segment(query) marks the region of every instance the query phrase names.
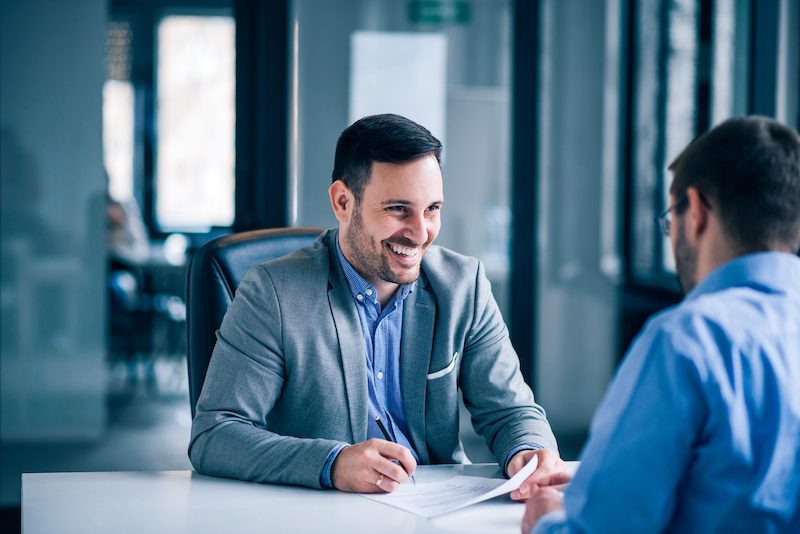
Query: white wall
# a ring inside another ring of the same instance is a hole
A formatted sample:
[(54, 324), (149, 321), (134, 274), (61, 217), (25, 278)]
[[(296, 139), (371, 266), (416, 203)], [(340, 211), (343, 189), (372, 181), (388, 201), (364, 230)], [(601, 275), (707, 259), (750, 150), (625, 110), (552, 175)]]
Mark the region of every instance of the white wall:
[(0, 434), (3, 442), (23, 440), (87, 439), (99, 437), (105, 426), (104, 370), (105, 330), (104, 210), (103, 197), (105, 185), (102, 162), (101, 122), (106, 10), (106, 0), (84, 0), (77, 2), (29, 0), (0, 3), (0, 126), (2, 130), (1, 248), (2, 262), (0, 361)]

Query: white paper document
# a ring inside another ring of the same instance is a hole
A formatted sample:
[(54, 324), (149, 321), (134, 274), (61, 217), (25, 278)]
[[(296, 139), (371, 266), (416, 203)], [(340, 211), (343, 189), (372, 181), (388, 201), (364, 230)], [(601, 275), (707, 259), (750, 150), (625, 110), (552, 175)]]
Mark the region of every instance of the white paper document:
[(417, 485), (403, 484), (394, 492), (386, 494), (361, 494), (363, 497), (411, 512), (429, 518), (439, 516), (510, 492), (518, 488), (536, 468), (539, 457), (535, 456), (524, 467), (509, 480), (467, 476), (457, 476), (442, 482), (423, 483), (417, 480)]

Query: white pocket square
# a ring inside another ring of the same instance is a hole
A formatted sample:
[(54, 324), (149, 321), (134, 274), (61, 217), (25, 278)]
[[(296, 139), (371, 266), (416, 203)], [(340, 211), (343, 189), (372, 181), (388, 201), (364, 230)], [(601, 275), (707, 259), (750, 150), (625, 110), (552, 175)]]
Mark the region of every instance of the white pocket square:
[(446, 375), (451, 372), (452, 372), (455, 367), (457, 359), (459, 353), (455, 352), (451, 361), (448, 366), (441, 370), (427, 375), (427, 380), (433, 380), (441, 377)]

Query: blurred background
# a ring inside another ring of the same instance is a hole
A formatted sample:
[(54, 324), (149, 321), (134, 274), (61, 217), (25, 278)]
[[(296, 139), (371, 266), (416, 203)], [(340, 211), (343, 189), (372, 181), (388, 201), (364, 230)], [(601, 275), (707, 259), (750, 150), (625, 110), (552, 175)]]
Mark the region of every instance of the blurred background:
[[(402, 113), (428, 127), (445, 144), (443, 171), (446, 203), (439, 244), (482, 259), (520, 357), (521, 370), (548, 414), (566, 460), (576, 459), (585, 440), (591, 416), (631, 340), (648, 316), (680, 299), (668, 242), (660, 237), (652, 217), (665, 208), (669, 176), (664, 169), (690, 140), (730, 116), (753, 113), (772, 116), (796, 128), (800, 125), (800, 3), (793, 0), (257, 0), (2, 0), (0, 7), (1, 274), (0, 399), (0, 526), (19, 528), (22, 472), (190, 469), (186, 452), (191, 425), (186, 374), (185, 273), (193, 252), (210, 239), (231, 232), (282, 226), (335, 226), (327, 196), (336, 139), (344, 128), (365, 114)], [(463, 417), (466, 451), (473, 461), (493, 461)]]

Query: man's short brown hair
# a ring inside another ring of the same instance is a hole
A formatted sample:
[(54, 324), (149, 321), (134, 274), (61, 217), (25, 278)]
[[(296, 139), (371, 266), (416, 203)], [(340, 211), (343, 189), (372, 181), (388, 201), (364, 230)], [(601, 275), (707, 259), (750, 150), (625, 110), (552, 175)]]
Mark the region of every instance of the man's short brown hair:
[(800, 247), (800, 137), (796, 131), (770, 118), (761, 116), (749, 116), (730, 119), (700, 136), (688, 146), (669, 167), (674, 174), (670, 192), (676, 200), (685, 194), (688, 187), (693, 186), (710, 200), (733, 244), (743, 253), (771, 250), (789, 250), (796, 253)]

